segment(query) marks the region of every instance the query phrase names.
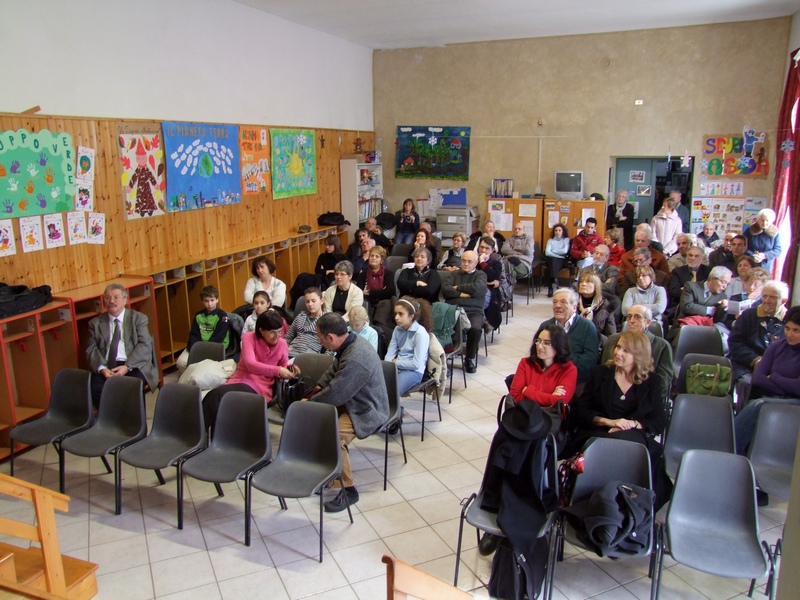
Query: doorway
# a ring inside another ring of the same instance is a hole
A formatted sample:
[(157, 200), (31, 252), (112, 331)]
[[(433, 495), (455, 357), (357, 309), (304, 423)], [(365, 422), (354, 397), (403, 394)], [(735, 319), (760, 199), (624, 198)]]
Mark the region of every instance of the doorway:
[(691, 204), (694, 158), (693, 156), (689, 167), (681, 167), (682, 158), (658, 157), (616, 157), (615, 162), (614, 187), (609, 196), (612, 202), (618, 190), (628, 190), (635, 212), (635, 223), (650, 222), (656, 212), (660, 210), (663, 199), (673, 190), (682, 191), (682, 203), (691, 212)]

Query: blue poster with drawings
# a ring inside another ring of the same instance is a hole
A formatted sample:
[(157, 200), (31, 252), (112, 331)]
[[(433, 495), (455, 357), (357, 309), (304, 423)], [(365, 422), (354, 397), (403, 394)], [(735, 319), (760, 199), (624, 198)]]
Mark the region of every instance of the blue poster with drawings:
[(177, 122), (162, 122), (166, 161), (167, 189), (167, 212), (173, 212), (197, 209), (207, 207), (239, 203), (241, 199), (241, 180), (239, 174), (240, 158), (238, 140), (238, 126), (229, 125)]

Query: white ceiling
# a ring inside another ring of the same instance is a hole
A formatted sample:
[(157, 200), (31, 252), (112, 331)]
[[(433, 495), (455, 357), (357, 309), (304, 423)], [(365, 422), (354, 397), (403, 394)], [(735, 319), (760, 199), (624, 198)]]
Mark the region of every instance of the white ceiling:
[(241, 3), (293, 22), (369, 48), (384, 49), (441, 46), (447, 44), (494, 40), (595, 33), (765, 19), (792, 15), (800, 10), (800, 0), (235, 0)]

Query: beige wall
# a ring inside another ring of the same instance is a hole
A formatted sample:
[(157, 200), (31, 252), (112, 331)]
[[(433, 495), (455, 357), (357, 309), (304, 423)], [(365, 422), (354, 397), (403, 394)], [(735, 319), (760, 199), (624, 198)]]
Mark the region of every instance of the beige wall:
[[(555, 170), (585, 170), (587, 192), (608, 190), (608, 170), (616, 156), (652, 156), (700, 154), (704, 133), (740, 132), (745, 124), (769, 133), (771, 162), (775, 154), (775, 129), (784, 81), (791, 17), (762, 21), (642, 31), (464, 44), (442, 47), (375, 52), (373, 65), (375, 132), (384, 153), (386, 193), (391, 208), (398, 209), (405, 197), (425, 198), (430, 187), (460, 187), (460, 182), (394, 179), (396, 125), (466, 125), (472, 127), (470, 177), (466, 184), (469, 203), (482, 205), (484, 192), (494, 177), (511, 177), (520, 191), (531, 194), (536, 186), (540, 139), (542, 146), (541, 185), (544, 193), (551, 197)], [(746, 194), (771, 196), (772, 179), (747, 184)], [(634, 99), (644, 99), (644, 106), (634, 106)]]

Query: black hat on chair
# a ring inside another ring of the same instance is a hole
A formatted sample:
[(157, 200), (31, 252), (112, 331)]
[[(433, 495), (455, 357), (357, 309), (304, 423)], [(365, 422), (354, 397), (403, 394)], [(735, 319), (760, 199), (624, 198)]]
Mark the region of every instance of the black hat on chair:
[(539, 404), (531, 400), (523, 399), (518, 402), (512, 407), (507, 409), (502, 416), (501, 423), (508, 433), (514, 437), (523, 440), (536, 440), (544, 437), (550, 432), (552, 424), (550, 416), (544, 412)]

